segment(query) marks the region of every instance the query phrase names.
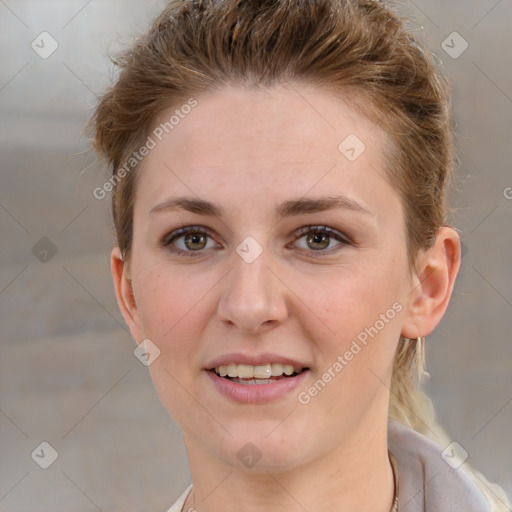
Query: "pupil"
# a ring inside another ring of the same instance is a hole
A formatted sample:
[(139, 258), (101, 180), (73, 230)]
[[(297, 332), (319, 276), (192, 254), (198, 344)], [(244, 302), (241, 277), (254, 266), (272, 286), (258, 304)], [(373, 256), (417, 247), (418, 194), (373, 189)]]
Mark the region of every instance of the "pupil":
[(196, 247), (189, 247), (189, 242), (192, 246), (198, 244), (204, 244), (204, 235), (196, 234), (191, 234), (193, 235), (188, 235), (185, 240), (187, 247), (192, 248), (198, 248)]
[(316, 244), (320, 244), (323, 246), (319, 248), (324, 248), (329, 245), (328, 244), (328, 236), (325, 234), (321, 233), (317, 233), (314, 235), (309, 237), (308, 239), (308, 243)]

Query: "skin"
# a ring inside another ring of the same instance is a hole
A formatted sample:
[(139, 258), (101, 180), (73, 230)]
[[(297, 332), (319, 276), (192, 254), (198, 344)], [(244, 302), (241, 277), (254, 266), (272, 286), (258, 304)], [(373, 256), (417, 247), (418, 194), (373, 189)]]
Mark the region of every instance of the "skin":
[[(389, 512), (393, 498), (393, 479), (387, 452), (387, 415), (393, 358), (400, 334), (412, 339), (429, 334), (444, 315), (460, 263), (460, 243), (456, 231), (445, 226), (439, 230), (434, 247), (418, 255), (417, 272), (410, 272), (407, 259), (404, 211), (399, 196), (384, 178), (382, 150), (388, 140), (379, 127), (351, 108), (349, 96), (342, 100), (312, 87), (282, 85), (272, 89), (251, 89), (232, 86), (198, 96), (198, 106), (142, 161), (135, 201), (133, 244), (130, 262), (124, 262), (118, 247), (112, 251), (111, 262), (117, 300), (136, 343), (148, 338), (160, 349), (160, 355), (149, 367), (154, 385), (165, 408), (183, 430), (194, 488), (184, 507), (206, 512), (263, 510), (316, 511), (346, 510)], [(309, 372), (299, 389), (265, 404), (238, 404), (216, 391), (203, 368), (214, 358), (232, 352), (251, 354), (270, 352), (305, 362)], [(310, 388), (365, 329), (371, 326), (397, 302), (402, 308), (306, 406), (298, 402), (297, 394)], [(369, 214), (344, 208), (301, 214), (279, 220), (275, 215), (276, 206), (291, 199), (345, 196), (359, 203)], [(150, 214), (151, 209), (168, 198), (185, 196), (212, 201), (226, 210), (221, 218), (176, 209)], [(183, 236), (173, 245), (196, 256), (178, 255), (160, 242), (182, 226), (203, 226), (210, 236), (186, 244)], [(333, 237), (312, 241), (296, 231), (305, 226), (329, 226), (351, 241), (345, 245)], [(367, 149), (352, 163), (337, 148), (350, 133), (363, 141)], [(235, 250), (248, 235), (254, 238), (264, 252), (249, 264)], [(248, 469), (236, 455), (247, 442), (253, 443), (261, 454), (260, 462)], [(172, 108), (155, 121), (155, 126), (172, 115)]]

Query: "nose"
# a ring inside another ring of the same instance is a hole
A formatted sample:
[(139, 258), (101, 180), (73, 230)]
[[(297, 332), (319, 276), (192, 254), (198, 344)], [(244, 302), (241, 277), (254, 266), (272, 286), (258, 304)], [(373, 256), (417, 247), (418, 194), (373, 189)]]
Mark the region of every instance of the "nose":
[(245, 333), (256, 334), (275, 327), (289, 316), (286, 301), (286, 292), (282, 282), (268, 265), (268, 263), (264, 253), (250, 264), (236, 254), (234, 266), (226, 277), (218, 307), (218, 314), (221, 322), (230, 326), (235, 326)]

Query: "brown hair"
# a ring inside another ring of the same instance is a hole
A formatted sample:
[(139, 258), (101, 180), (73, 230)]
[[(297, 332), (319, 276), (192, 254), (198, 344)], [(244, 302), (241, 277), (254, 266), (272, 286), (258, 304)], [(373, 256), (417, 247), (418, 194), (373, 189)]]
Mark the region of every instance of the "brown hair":
[[(449, 86), (433, 55), (409, 34), (402, 19), (383, 3), (371, 0), (186, 0), (171, 2), (153, 24), (117, 62), (121, 71), (115, 84), (102, 98), (91, 121), (96, 149), (112, 170), (114, 176), (136, 150), (144, 144), (155, 119), (163, 110), (184, 103), (192, 96), (199, 96), (208, 87), (221, 88), (226, 84), (250, 87), (267, 87), (288, 82), (312, 85), (336, 94), (348, 92), (358, 108), (386, 132), (392, 142), (385, 149), (385, 174), (400, 196), (405, 210), (409, 262), (412, 269), (418, 250), (429, 248), (447, 216), (446, 191), (454, 168)], [(390, 414), (429, 435), (429, 419), (424, 416), (429, 402), (413, 382), (423, 367), (423, 343), (401, 338), (395, 359), (391, 392)], [(134, 196), (137, 174), (135, 169), (115, 184), (112, 200), (112, 212), (118, 244), (125, 259), (129, 261), (132, 237)]]

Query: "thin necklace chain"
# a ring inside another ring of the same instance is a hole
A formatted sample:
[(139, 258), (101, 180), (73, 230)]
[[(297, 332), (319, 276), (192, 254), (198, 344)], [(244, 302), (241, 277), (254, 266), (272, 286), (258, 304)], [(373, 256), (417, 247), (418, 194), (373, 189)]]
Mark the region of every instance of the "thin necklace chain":
[(392, 468), (394, 482), (395, 496), (393, 506), (390, 512), (398, 512), (398, 497), (399, 493), (398, 474), (398, 469), (397, 464), (395, 459), (389, 450), (388, 451), (389, 457)]

